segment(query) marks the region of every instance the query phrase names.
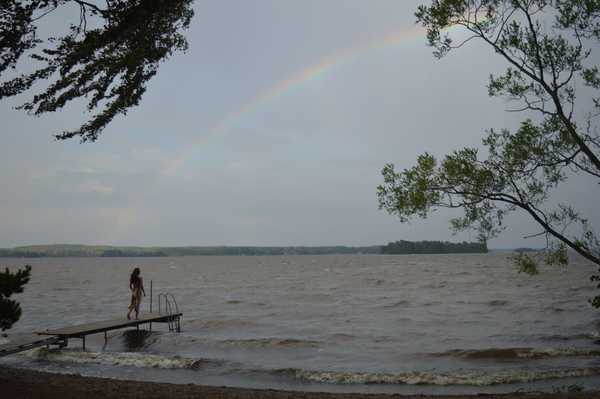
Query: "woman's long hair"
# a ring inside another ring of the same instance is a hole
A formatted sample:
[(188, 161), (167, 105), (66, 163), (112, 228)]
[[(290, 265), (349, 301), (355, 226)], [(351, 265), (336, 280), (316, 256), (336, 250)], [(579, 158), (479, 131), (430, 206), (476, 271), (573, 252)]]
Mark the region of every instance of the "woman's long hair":
[(137, 267), (136, 267), (131, 274), (130, 279), (130, 286), (133, 285), (137, 285), (139, 281), (140, 269)]

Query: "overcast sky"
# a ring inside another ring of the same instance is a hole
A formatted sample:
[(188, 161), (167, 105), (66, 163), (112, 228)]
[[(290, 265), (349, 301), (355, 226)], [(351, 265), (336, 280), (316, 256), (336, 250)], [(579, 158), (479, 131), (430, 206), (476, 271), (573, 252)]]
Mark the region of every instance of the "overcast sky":
[[(487, 97), (488, 74), (502, 70), (505, 65), (487, 48), (474, 43), (438, 61), (414, 25), (414, 9), (425, 0), (305, 0), (301, 1), (263, 0), (195, 1), (196, 14), (187, 35), (191, 47), (186, 54), (177, 54), (164, 64), (150, 84), (140, 106), (111, 123), (96, 143), (81, 144), (76, 140), (56, 142), (52, 134), (77, 127), (87, 117), (79, 103), (54, 114), (36, 119), (12, 108), (28, 96), (0, 103), (3, 139), (0, 149), (0, 247), (34, 244), (67, 243), (132, 245), (370, 245), (402, 239), (475, 240), (475, 234), (451, 235), (447, 221), (452, 214), (441, 210), (424, 221), (403, 224), (378, 208), (376, 193), (384, 163), (393, 162), (400, 169), (411, 166), (424, 150), (439, 156), (463, 146), (479, 146), (486, 128), (514, 127), (524, 116), (507, 113), (505, 101)], [(560, 197), (576, 204), (594, 221), (600, 220), (597, 211), (598, 185), (572, 181)], [(490, 247), (537, 246), (540, 242), (521, 238), (538, 230), (526, 217), (512, 217), (507, 232), (490, 243)], [(50, 29), (62, 29), (70, 13), (49, 22)]]

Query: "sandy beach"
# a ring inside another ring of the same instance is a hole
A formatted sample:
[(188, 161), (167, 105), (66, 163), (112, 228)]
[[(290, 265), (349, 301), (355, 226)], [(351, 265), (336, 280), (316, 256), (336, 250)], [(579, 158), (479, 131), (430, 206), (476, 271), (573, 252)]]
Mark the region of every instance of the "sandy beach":
[(79, 375), (55, 374), (29, 370), (6, 368), (0, 368), (0, 392), (2, 398), (19, 399), (72, 399), (120, 398), (125, 399), (179, 398), (234, 399), (267, 398), (274, 399), (302, 398), (307, 399), (356, 399), (365, 398), (372, 399), (395, 398), (446, 399), (475, 398), (486, 399), (499, 398), (503, 399), (546, 398), (556, 399), (563, 398), (600, 398), (600, 392), (574, 393), (558, 393), (554, 394), (540, 393), (484, 394), (477, 395), (439, 396), (368, 394), (335, 394), (329, 393), (247, 389), (206, 386), (190, 384), (175, 384), (144, 382), (109, 379), (105, 378), (85, 377)]

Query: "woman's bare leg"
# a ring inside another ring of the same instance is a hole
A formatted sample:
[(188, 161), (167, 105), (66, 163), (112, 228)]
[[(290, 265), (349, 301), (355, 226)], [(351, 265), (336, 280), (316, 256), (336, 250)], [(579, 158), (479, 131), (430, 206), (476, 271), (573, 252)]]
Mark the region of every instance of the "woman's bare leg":
[(127, 319), (130, 320), (131, 318), (131, 314), (132, 310), (134, 310), (136, 305), (135, 304), (133, 296), (130, 305), (128, 306)]

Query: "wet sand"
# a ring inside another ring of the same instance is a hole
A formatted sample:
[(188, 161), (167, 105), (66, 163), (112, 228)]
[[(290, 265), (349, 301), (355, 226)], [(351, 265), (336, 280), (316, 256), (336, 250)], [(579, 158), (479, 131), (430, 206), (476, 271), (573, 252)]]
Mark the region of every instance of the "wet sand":
[(192, 398), (219, 399), (252, 399), (257, 398), (280, 399), (300, 398), (307, 399), (388, 399), (392, 398), (405, 399), (414, 398), (425, 399), (429, 398), (434, 399), (490, 399), (495, 398), (502, 399), (549, 398), (553, 399), (566, 398), (573, 398), (600, 399), (600, 392), (592, 392), (572, 394), (515, 393), (509, 394), (490, 394), (451, 396), (422, 396), (371, 394), (341, 394), (310, 392), (301, 392), (247, 389), (205, 386), (190, 384), (174, 384), (130, 381), (91, 377), (83, 377), (79, 375), (56, 374), (27, 370), (0, 367), (0, 397), (8, 399), (83, 399), (110, 398), (136, 399), (171, 398), (183, 399)]

